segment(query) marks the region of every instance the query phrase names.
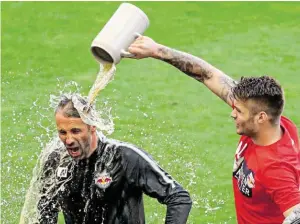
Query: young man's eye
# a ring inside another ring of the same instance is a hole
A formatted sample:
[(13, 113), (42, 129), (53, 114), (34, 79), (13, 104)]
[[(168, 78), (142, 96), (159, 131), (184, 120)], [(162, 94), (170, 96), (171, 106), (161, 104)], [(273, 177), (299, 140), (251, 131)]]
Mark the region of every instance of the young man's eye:
[(241, 110), (236, 107), (233, 108), (239, 113), (241, 113)]

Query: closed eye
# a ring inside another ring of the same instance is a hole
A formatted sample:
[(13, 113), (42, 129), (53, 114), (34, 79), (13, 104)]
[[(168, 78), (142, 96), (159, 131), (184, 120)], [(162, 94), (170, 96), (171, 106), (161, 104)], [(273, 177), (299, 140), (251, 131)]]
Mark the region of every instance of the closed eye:
[(234, 106), (234, 107), (237, 111), (237, 112), (241, 113), (241, 111), (238, 107)]

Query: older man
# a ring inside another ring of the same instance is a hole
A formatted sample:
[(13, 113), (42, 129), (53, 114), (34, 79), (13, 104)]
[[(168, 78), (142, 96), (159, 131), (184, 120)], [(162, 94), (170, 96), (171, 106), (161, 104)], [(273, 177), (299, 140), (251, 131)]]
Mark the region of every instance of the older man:
[[(134, 223), (145, 223), (143, 200), (143, 193), (156, 199), (161, 203), (167, 205), (165, 223), (181, 224), (186, 223), (192, 203), (189, 194), (167, 173), (143, 150), (131, 144), (107, 138), (97, 132), (97, 127), (84, 122), (81, 116), (85, 113), (75, 108), (74, 101), (79, 102), (83, 105), (87, 105), (86, 100), (76, 94), (69, 97), (63, 96), (55, 112), (55, 116), (59, 140), (62, 144), (49, 155), (44, 165), (43, 173), (40, 178), (43, 183), (40, 188), (42, 196), (38, 203), (39, 223), (57, 223), (58, 213), (61, 209), (67, 224), (82, 224), (105, 223), (109, 224)], [(92, 113), (93, 108), (90, 109), (86, 116)]]

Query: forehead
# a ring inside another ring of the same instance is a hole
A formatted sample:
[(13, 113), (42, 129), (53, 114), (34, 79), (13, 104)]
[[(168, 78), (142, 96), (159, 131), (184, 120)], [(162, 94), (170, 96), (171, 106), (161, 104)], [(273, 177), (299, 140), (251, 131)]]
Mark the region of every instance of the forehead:
[(83, 128), (87, 127), (87, 124), (84, 123), (81, 118), (69, 117), (64, 116), (63, 113), (59, 112), (55, 115), (56, 124), (59, 129), (63, 129), (66, 130), (74, 128)]
[(237, 107), (242, 108), (248, 107), (247, 106), (246, 102), (238, 99), (234, 99), (233, 102), (233, 107)]

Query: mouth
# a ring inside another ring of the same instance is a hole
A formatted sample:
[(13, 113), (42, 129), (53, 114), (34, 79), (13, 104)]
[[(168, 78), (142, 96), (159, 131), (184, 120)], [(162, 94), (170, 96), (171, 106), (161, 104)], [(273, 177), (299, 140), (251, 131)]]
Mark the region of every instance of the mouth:
[(68, 151), (70, 155), (74, 158), (75, 158), (80, 156), (80, 152), (79, 147), (74, 147), (72, 148), (67, 148)]

